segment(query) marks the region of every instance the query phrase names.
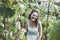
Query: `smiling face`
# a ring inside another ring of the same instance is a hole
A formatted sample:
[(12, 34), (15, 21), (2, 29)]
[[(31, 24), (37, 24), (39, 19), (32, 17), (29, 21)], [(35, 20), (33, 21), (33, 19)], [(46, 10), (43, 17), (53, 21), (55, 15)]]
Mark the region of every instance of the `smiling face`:
[(38, 13), (37, 12), (33, 12), (31, 15), (31, 21), (34, 21), (38, 19)]

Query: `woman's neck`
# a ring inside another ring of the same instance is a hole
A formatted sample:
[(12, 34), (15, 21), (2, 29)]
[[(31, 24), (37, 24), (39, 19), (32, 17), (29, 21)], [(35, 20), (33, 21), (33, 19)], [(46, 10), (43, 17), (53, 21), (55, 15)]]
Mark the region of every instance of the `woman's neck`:
[(30, 23), (35, 24), (35, 21), (31, 21), (30, 19)]
[(36, 25), (35, 22), (30, 20), (30, 26), (33, 27)]

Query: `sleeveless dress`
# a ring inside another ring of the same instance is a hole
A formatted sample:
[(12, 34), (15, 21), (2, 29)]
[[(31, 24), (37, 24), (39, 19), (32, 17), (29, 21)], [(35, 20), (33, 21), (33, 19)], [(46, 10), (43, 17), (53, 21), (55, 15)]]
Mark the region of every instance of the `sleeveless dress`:
[(28, 21), (28, 29), (27, 36), (27, 40), (37, 40), (38, 34), (39, 36), (38, 29), (38, 24), (37, 27), (31, 28), (29, 25), (29, 19)]

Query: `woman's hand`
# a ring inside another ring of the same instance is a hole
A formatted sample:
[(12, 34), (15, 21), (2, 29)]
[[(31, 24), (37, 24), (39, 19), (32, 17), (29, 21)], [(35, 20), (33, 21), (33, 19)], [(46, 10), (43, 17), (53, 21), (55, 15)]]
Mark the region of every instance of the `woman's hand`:
[(37, 39), (40, 40), (42, 39)]
[(37, 40), (41, 40), (41, 37), (39, 36), (38, 35)]
[(26, 29), (22, 28), (22, 32), (25, 32), (23, 33), (27, 32)]

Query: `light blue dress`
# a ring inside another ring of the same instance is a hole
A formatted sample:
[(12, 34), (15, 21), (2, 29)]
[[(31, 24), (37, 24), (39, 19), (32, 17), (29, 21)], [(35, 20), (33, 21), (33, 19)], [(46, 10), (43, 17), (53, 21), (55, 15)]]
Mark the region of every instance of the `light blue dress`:
[(29, 26), (29, 22), (30, 22), (28, 19), (28, 29), (27, 36), (27, 40), (37, 40), (38, 34), (39, 36), (38, 29), (38, 24), (37, 27), (32, 28)]

